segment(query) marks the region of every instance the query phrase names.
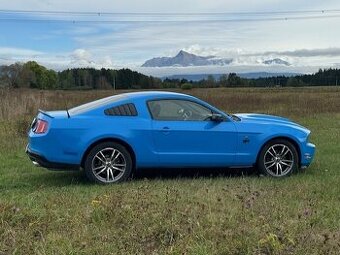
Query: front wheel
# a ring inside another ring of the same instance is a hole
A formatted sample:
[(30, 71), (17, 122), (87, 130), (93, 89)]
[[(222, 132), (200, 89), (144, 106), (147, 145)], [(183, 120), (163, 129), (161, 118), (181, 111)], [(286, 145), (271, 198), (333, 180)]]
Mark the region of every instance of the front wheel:
[(296, 149), (294, 145), (288, 141), (283, 139), (278, 139), (271, 141), (264, 146), (260, 153), (257, 164), (259, 170), (265, 175), (266, 175), (278, 178), (290, 175), (298, 169), (298, 154)]
[(120, 144), (113, 142), (106, 142), (97, 145), (93, 148), (92, 148), (87, 157), (85, 163), (85, 174), (89, 180), (97, 183), (104, 184), (116, 183), (124, 181), (131, 175), (132, 167), (132, 161), (130, 153), (126, 149), (125, 147)]

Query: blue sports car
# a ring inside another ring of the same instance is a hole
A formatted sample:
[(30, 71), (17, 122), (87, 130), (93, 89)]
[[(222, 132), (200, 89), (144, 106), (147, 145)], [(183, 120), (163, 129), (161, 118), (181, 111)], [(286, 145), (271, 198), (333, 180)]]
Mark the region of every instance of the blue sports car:
[(64, 111), (40, 111), (32, 123), (29, 133), (29, 142), (26, 148), (27, 153), (34, 164), (47, 168), (58, 169), (83, 169), (90, 180), (99, 183), (113, 183), (125, 181), (136, 169), (157, 167), (161, 168), (208, 167), (256, 167), (262, 174), (277, 177), (283, 177), (289, 175), (299, 169), (309, 166), (314, 156), (315, 146), (309, 142), (310, 130), (285, 118), (260, 114), (241, 114), (229, 115), (201, 100), (190, 95), (168, 92), (134, 92), (112, 96), (95, 101)]

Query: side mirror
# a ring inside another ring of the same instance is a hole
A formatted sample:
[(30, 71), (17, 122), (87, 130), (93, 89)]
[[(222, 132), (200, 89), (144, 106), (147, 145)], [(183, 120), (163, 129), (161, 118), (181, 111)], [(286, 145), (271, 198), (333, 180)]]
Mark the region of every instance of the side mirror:
[(211, 121), (220, 122), (224, 121), (225, 119), (223, 115), (218, 113), (212, 113), (212, 115), (210, 117)]

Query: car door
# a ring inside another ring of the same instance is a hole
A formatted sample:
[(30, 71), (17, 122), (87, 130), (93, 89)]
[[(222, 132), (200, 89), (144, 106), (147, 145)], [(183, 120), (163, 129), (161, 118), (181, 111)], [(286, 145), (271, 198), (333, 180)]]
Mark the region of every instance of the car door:
[(232, 166), (235, 160), (237, 134), (234, 123), (226, 118), (224, 121), (213, 121), (208, 118), (212, 115), (212, 110), (198, 103), (188, 100), (166, 99), (148, 101), (148, 107), (152, 117), (152, 132), (155, 151), (158, 155), (159, 161), (161, 166), (171, 167), (188, 166), (186, 167), (201, 166)]

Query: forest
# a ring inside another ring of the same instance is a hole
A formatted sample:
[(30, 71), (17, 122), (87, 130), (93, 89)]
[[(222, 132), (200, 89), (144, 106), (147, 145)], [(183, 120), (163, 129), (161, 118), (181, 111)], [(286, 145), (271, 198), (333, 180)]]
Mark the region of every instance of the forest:
[(83, 90), (94, 89), (152, 89), (175, 88), (190, 89), (196, 87), (202, 88), (225, 87), (292, 87), (315, 86), (337, 86), (340, 75), (340, 69), (321, 69), (317, 72), (313, 74), (306, 74), (289, 77), (285, 76), (279, 76), (251, 79), (242, 78), (235, 73), (224, 74), (219, 79), (215, 79), (211, 74), (206, 79), (198, 81), (191, 81), (184, 79), (171, 79), (167, 78), (163, 79), (145, 75), (127, 68), (118, 70), (111, 69), (77, 68), (68, 69), (58, 72), (47, 68), (34, 61), (30, 61), (25, 63), (18, 63), (0, 66), (0, 87), (19, 88), (25, 88), (48, 89), (48, 90), (59, 89), (67, 90), (70, 89), (75, 90), (79, 89)]

